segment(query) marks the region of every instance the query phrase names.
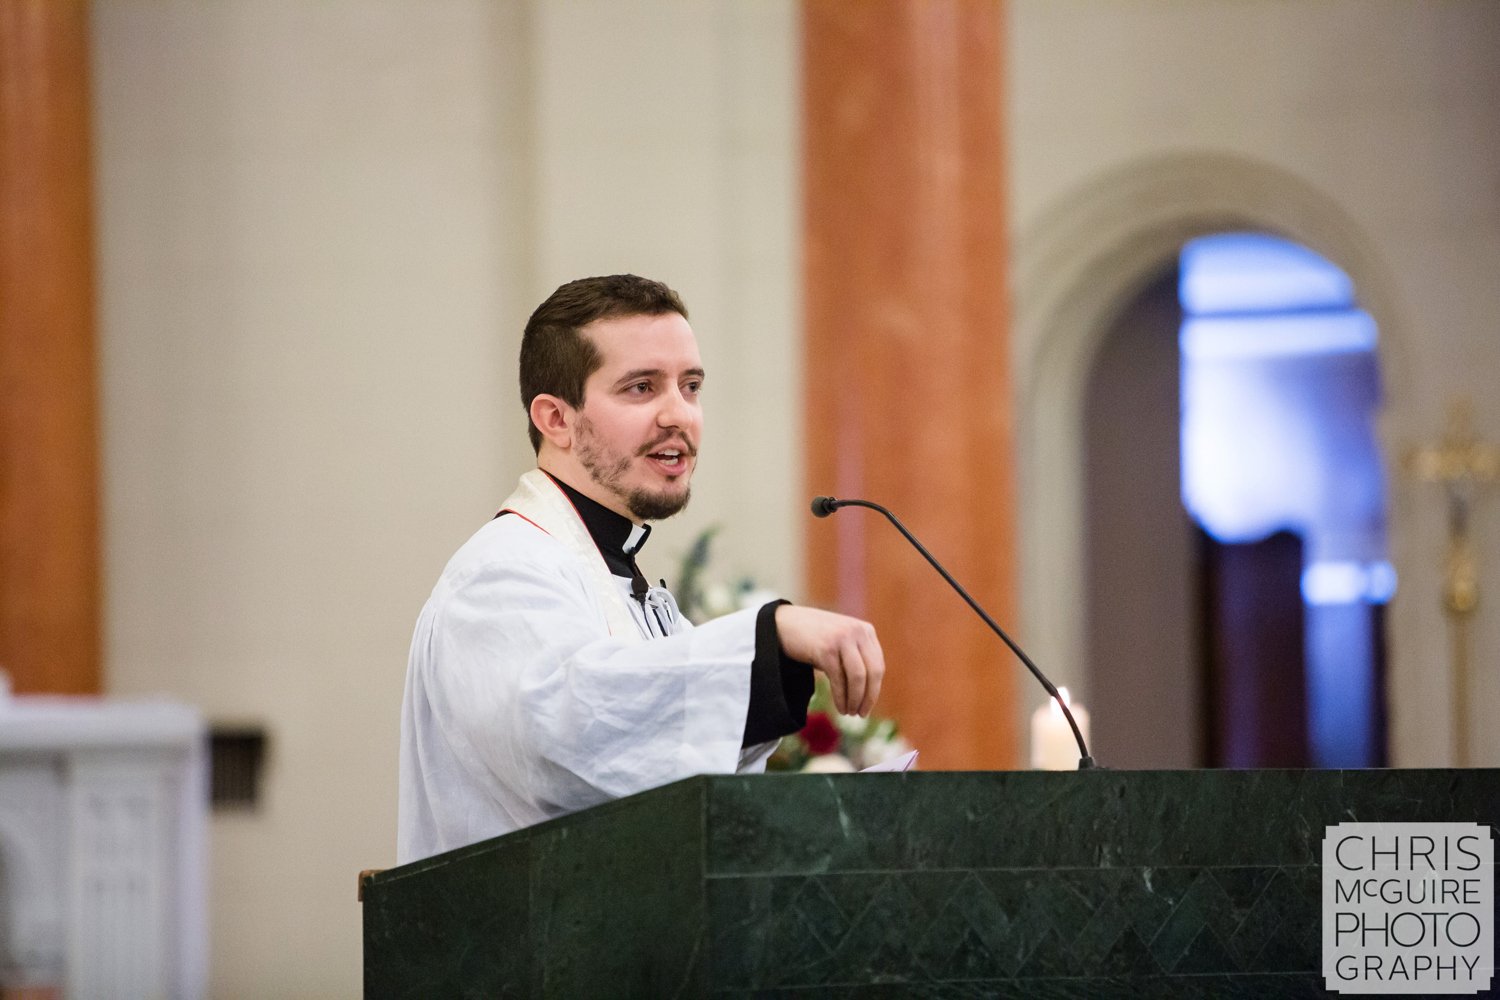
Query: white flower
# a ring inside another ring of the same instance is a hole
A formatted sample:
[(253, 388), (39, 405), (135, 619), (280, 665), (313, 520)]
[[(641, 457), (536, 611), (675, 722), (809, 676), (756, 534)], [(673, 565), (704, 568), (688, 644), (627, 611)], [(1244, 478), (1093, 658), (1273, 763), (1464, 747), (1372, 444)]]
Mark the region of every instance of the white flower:
[(714, 583), (705, 588), (702, 595), (702, 603), (705, 617), (709, 619), (716, 618), (732, 612), (738, 609), (733, 593), (727, 585), (720, 583)]
[(908, 752), (912, 749), (907, 740), (899, 735), (885, 736), (877, 734), (866, 741), (860, 749), (860, 766), (868, 767), (885, 762)]
[(844, 773), (856, 771), (853, 763), (840, 754), (833, 753), (811, 757), (802, 768), (803, 773)]
[(834, 719), (841, 732), (857, 741), (865, 738), (871, 725), (870, 720), (856, 715), (850, 716), (834, 713)]

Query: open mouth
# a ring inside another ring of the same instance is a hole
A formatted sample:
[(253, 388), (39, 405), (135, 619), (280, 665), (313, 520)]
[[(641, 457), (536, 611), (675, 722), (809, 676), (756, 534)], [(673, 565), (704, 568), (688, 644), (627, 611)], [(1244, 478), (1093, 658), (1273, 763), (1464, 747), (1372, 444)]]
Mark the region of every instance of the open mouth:
[(659, 473), (668, 477), (673, 477), (687, 473), (691, 467), (691, 460), (696, 456), (696, 449), (679, 436), (662, 440), (645, 446), (640, 453), (646, 458)]
[(647, 457), (669, 472), (680, 472), (686, 470), (688, 456), (686, 452), (675, 448), (670, 448), (648, 453)]

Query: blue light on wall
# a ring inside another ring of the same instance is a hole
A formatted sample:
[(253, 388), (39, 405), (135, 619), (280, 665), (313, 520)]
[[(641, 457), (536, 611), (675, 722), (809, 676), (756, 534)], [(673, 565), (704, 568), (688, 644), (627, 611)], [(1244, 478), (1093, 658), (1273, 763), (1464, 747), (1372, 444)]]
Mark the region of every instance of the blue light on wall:
[(1383, 561), (1367, 564), (1354, 561), (1325, 560), (1309, 564), (1302, 573), (1301, 586), (1304, 603), (1310, 606), (1338, 605), (1360, 603), (1387, 603), (1394, 595), (1396, 587), (1396, 573), (1390, 563)]
[(1259, 314), (1293, 313), (1319, 309), (1346, 309), (1354, 307), (1353, 283), (1340, 269), (1311, 250), (1288, 241), (1256, 233), (1226, 233), (1191, 241), (1181, 251), (1180, 301), (1186, 313), (1193, 315), (1248, 313)]
[(1182, 493), (1185, 506), (1206, 531), (1226, 544), (1256, 541), (1285, 528), (1303, 537), (1305, 557), (1303, 593), (1307, 607), (1309, 727), (1316, 763), (1325, 766), (1362, 766), (1375, 750), (1372, 712), (1351, 706), (1350, 694), (1375, 692), (1370, 614), (1338, 612), (1389, 600), (1396, 578), (1386, 559), (1384, 475), (1373, 427), (1381, 400), (1374, 319), (1357, 307), (1352, 282), (1340, 269), (1307, 248), (1268, 235), (1243, 233), (1211, 236), (1188, 243), (1180, 257), (1182, 450)]
[(1303, 536), (1309, 562), (1344, 561), (1375, 563), (1385, 559), (1384, 481), (1373, 428), (1380, 401), (1375, 324), (1354, 302), (1352, 284), (1335, 266), (1303, 247), (1261, 234), (1226, 234), (1190, 241), (1181, 254), (1182, 455), (1182, 487), (1185, 506), (1212, 535), (1224, 542), (1251, 542), (1283, 528)]

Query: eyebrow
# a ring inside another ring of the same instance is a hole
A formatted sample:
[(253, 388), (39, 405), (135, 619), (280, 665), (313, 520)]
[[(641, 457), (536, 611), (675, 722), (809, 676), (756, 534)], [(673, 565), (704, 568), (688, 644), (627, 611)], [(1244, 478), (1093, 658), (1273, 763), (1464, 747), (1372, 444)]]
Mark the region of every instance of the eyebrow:
[[(629, 371), (616, 380), (615, 386), (620, 386), (644, 378), (661, 378), (667, 375), (666, 370), (658, 369), (637, 369)], [(707, 375), (702, 367), (694, 367), (683, 372), (684, 377), (695, 377), (703, 380)]]

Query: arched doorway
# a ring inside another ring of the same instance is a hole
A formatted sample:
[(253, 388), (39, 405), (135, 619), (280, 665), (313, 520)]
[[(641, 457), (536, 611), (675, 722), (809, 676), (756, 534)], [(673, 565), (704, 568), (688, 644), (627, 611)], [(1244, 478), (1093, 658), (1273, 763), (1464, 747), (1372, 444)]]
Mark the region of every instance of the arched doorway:
[(1184, 248), (1181, 259), (1183, 447), (1183, 500), (1203, 532), (1205, 600), (1206, 762), (1218, 766), (1382, 766), (1385, 762), (1383, 609), (1396, 583), (1386, 550), (1386, 482), (1374, 430), (1381, 402), (1377, 326), (1359, 304), (1353, 282), (1336, 265), (1304, 247), (1265, 233), (1230, 233), (1196, 239)]
[[(1088, 599), (1084, 423), (1089, 372), (1113, 324), (1174, 266), (1180, 249), (1192, 239), (1217, 232), (1245, 230), (1278, 233), (1317, 251), (1352, 277), (1381, 334), (1378, 357), (1385, 397), (1382, 449), (1403, 432), (1403, 321), (1391, 297), (1393, 287), (1370, 243), (1329, 197), (1280, 170), (1237, 157), (1197, 154), (1143, 162), (1105, 175), (1071, 195), (1022, 233), (1017, 245), (1015, 344), (1020, 405), (1022, 629), (1035, 658), (1058, 680), (1091, 699), (1094, 674), (1104, 667), (1092, 658), (1083, 611)], [(1407, 707), (1425, 704), (1416, 655), (1397, 644), (1391, 656), (1392, 686)], [(1402, 564), (1402, 529), (1399, 515), (1392, 523), (1393, 563)], [(1089, 702), (1097, 721), (1115, 707)], [(1401, 728), (1396, 719), (1393, 755), (1399, 763)], [(1099, 745), (1100, 763), (1113, 764), (1108, 747)], [(1420, 641), (1412, 629), (1404, 640), (1409, 646)]]
[(1236, 233), (1197, 238), (1111, 322), (1092, 359), (1083, 402), (1086, 592), (1084, 614), (1093, 697), (1111, 710), (1097, 715), (1096, 740), (1118, 767), (1381, 766), (1384, 761), (1383, 606), (1395, 582), (1385, 551), (1385, 482), (1372, 426), (1380, 398), (1374, 321), (1356, 304), (1352, 283), (1337, 267), (1303, 247), (1266, 234)]

